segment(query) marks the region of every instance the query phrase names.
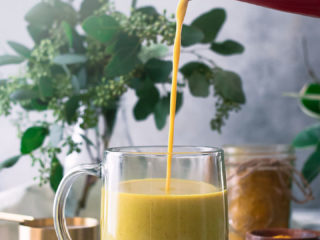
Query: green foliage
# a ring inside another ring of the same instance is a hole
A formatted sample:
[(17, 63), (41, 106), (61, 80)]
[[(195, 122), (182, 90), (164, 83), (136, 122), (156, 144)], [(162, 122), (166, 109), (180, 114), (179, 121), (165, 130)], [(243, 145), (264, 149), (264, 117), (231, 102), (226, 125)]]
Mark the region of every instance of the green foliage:
[(4, 55), (0, 56), (0, 66), (7, 65), (15, 64), (19, 64), (25, 61), (25, 58), (20, 56), (7, 55)]
[(11, 168), (13, 166), (20, 160), (21, 156), (22, 155), (17, 155), (19, 156), (15, 156), (6, 160), (2, 162), (0, 162), (0, 171), (6, 168)]
[(26, 47), (23, 45), (12, 41), (8, 41), (8, 43), (13, 50), (21, 56), (25, 58), (30, 58), (31, 56), (31, 50)]
[(195, 20), (193, 21), (192, 26), (197, 28), (201, 30), (204, 34), (204, 38), (201, 43), (209, 43), (215, 40), (222, 27), (226, 20), (226, 13), (224, 9), (214, 9), (202, 15)]
[(63, 173), (64, 171), (62, 166), (59, 160), (55, 156), (52, 160), (51, 162), (50, 173), (50, 185), (52, 189), (56, 192), (61, 181), (63, 177)]
[(30, 127), (32, 128), (28, 128), (23, 134), (21, 140), (21, 153), (24, 154), (28, 154), (37, 149), (42, 145), (45, 139), (49, 132), (47, 128), (45, 127)]
[(244, 47), (239, 43), (235, 41), (231, 40), (227, 40), (225, 41), (220, 43), (216, 42), (213, 42), (211, 45), (211, 50), (218, 53), (222, 55), (227, 55), (242, 54), (244, 51)]
[[(128, 89), (134, 90), (138, 98), (133, 109), (133, 116), (138, 122), (153, 116), (156, 127), (161, 131), (166, 125), (170, 109), (170, 86), (172, 71), (172, 61), (166, 60), (171, 56), (170, 49), (174, 42), (176, 24), (173, 16), (167, 16), (166, 12), (160, 13), (152, 5), (134, 9), (127, 15), (117, 10), (112, 2), (105, 0), (82, 0), (78, 13), (69, 1), (51, 0), (38, 2), (25, 16), (28, 31), (34, 42), (34, 46), (30, 49), (16, 42), (7, 42), (18, 55), (14, 56), (8, 55), (0, 56), (0, 65), (25, 63), (25, 72), (16, 77), (12, 77), (0, 81), (0, 114), (9, 115), (18, 109), (13, 106), (21, 106), (26, 112), (35, 111), (41, 112), (37, 120), (19, 119), (19, 130), (21, 134), (21, 153), (30, 157), (33, 165), (38, 165), (40, 174), (38, 178), (41, 184), (50, 183), (52, 189), (56, 190), (63, 174), (63, 169), (59, 160), (62, 150), (68, 154), (81, 152), (81, 144), (73, 140), (69, 129), (77, 123), (85, 132), (91, 129), (96, 132), (96, 139), (88, 138), (87, 134), (82, 135), (83, 143), (91, 150), (96, 150), (92, 161), (101, 161), (100, 152), (102, 143), (107, 144), (113, 134), (121, 99)], [(240, 77), (236, 74), (222, 69), (212, 61), (211, 56), (207, 57), (197, 52), (197, 46), (222, 55), (241, 54), (244, 49), (241, 44), (235, 41), (227, 40), (221, 43), (215, 41), (226, 19), (226, 12), (222, 9), (214, 9), (194, 19), (192, 24), (183, 26), (182, 40), (183, 52), (191, 53), (196, 59), (184, 65), (180, 70), (183, 76), (179, 81), (176, 112), (180, 110), (183, 104), (183, 93), (189, 89), (192, 96), (204, 98), (212, 96), (216, 103), (215, 117), (210, 121), (212, 129), (220, 132), (232, 111), (238, 111), (245, 100)], [(19, 156), (3, 162), (0, 166), (11, 167), (18, 161)], [(103, 133), (96, 131), (103, 118), (104, 129)], [(192, 46), (192, 50), (185, 48)], [(82, 26), (84, 31), (78, 29)]]
[[(300, 101), (302, 108), (302, 109), (307, 115), (320, 119), (320, 99), (318, 100), (311, 99), (305, 98), (301, 98)], [(320, 96), (320, 84), (318, 83), (312, 83), (307, 85), (302, 89), (301, 94), (302, 95), (311, 95)]]
[(294, 147), (301, 148), (316, 146), (320, 141), (320, 125), (318, 124), (315, 125), (310, 127), (309, 127), (304, 130), (297, 135), (292, 143)]
[(316, 151), (311, 154), (307, 160), (303, 168), (302, 172), (307, 181), (310, 183), (320, 174), (320, 149), (317, 148)]

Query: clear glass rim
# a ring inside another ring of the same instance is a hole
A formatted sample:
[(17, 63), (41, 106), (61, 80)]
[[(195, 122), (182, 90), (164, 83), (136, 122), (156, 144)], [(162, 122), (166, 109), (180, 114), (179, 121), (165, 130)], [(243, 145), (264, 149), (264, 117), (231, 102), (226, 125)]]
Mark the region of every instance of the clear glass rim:
[[(155, 145), (157, 146), (141, 146), (115, 147), (109, 148), (105, 150), (105, 154), (117, 153), (118, 154), (130, 156), (169, 156), (168, 152), (160, 151), (155, 150), (158, 149), (167, 149), (167, 146), (163, 145), (158, 145), (160, 146)], [(223, 154), (223, 149), (218, 147), (198, 146), (178, 145), (173, 147), (174, 151), (172, 154), (173, 158), (175, 156), (201, 156), (206, 155)], [(143, 149), (145, 151), (138, 151), (139, 149)], [(185, 150), (189, 150), (190, 151), (185, 151)]]

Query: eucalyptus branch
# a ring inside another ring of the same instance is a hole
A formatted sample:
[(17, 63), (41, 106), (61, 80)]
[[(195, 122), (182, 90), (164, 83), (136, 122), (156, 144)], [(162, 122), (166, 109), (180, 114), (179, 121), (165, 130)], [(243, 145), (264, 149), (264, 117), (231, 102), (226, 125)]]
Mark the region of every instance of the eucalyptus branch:
[(200, 60), (206, 61), (207, 62), (213, 66), (213, 67), (217, 67), (217, 64), (211, 59), (200, 54), (195, 51), (197, 50), (182, 50), (181, 53), (190, 54), (191, 54), (195, 56)]
[(98, 162), (101, 162), (103, 158), (103, 156), (101, 154), (101, 139), (99, 133), (98, 127), (96, 127), (95, 130), (96, 143), (97, 153), (97, 158)]
[[(85, 142), (86, 149), (87, 151), (89, 156), (92, 163), (95, 163), (96, 161), (95, 157), (94, 157), (90, 146), (88, 142), (86, 140)], [(85, 132), (85, 136), (88, 137), (88, 134), (86, 130)]]

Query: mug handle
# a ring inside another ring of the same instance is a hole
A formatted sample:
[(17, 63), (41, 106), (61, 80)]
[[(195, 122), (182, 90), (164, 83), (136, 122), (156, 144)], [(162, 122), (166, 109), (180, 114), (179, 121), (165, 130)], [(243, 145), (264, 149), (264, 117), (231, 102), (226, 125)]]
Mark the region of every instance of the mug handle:
[(79, 176), (84, 174), (96, 176), (100, 178), (101, 176), (101, 164), (97, 163), (95, 164), (91, 164), (81, 165), (76, 167), (69, 172), (62, 180), (55, 195), (53, 211), (54, 225), (58, 240), (72, 240), (68, 232), (65, 217), (65, 210), (66, 200), (72, 186), (75, 181)]

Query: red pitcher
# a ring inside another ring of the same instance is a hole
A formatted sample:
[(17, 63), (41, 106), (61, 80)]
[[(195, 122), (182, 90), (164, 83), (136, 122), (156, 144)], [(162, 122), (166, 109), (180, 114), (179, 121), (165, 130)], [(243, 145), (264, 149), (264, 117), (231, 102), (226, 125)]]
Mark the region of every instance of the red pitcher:
[(239, 0), (241, 1), (250, 3), (280, 10), (295, 13), (311, 16), (316, 17), (320, 17), (320, 0)]

